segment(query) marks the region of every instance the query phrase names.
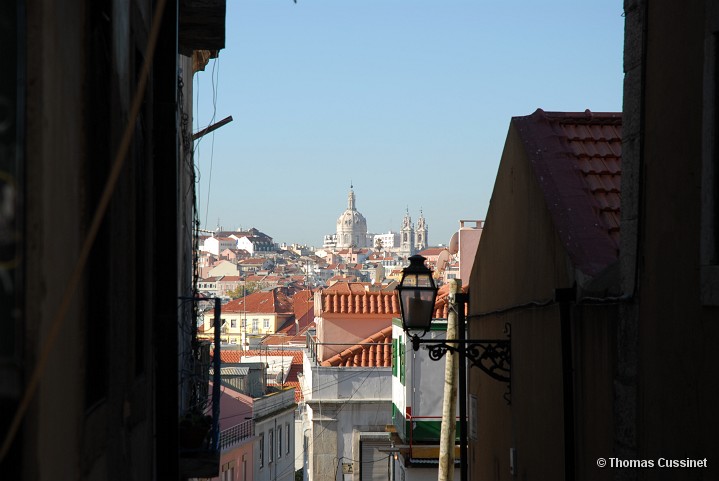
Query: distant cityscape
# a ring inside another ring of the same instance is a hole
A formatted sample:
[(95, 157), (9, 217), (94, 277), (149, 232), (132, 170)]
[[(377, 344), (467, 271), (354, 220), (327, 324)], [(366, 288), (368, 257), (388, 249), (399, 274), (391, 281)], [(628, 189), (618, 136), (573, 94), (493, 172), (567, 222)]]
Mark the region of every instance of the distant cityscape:
[(243, 291), (267, 289), (275, 287), (309, 288), (326, 287), (338, 282), (366, 282), (379, 286), (398, 281), (409, 257), (418, 253), (424, 256), (431, 267), (436, 270), (436, 276), (440, 284), (457, 276), (458, 264), (456, 256), (445, 246), (429, 246), (429, 227), (421, 210), (415, 225), (407, 209), (398, 231), (377, 234), (368, 232), (367, 220), (356, 207), (356, 196), (351, 185), (346, 208), (336, 220), (336, 232), (324, 235), (321, 248), (299, 244), (275, 243), (270, 235), (254, 227), (247, 230), (223, 230), (220, 226), (214, 231), (201, 231), (198, 244), (197, 290), (201, 295), (228, 300), (242, 296)]

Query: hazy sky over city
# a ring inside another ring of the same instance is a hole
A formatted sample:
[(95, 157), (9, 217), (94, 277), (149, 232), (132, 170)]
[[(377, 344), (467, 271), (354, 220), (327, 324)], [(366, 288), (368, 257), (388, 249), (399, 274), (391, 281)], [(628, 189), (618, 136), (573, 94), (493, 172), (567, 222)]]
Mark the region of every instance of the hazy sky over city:
[(531, 0), (381, 0), (343, 1), (331, 0), (229, 0), (227, 6), (225, 50), (194, 78), (195, 104), (194, 132), (230, 115), (235, 120), (195, 143), (195, 160), (198, 167), (198, 209), (202, 228), (215, 229), (218, 222), (226, 229), (257, 227), (278, 242), (297, 242), (321, 247), (323, 234), (335, 233), (335, 222), (346, 207), (350, 182), (354, 185), (357, 209), (365, 216), (370, 233), (398, 231), (407, 208), (415, 223), (421, 208), (428, 223), (430, 245), (446, 244), (462, 219), (484, 219), (511, 117), (529, 115), (539, 107), (547, 111), (622, 111), (623, 10), (621, 1)]

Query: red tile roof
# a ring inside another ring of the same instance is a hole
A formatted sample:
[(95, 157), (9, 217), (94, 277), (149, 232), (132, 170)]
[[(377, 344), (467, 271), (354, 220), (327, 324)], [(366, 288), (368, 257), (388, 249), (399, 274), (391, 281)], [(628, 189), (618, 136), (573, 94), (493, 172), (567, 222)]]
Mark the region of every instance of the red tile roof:
[(304, 333), (314, 321), (314, 298), (311, 290), (301, 290), (294, 294), (292, 299), (294, 315), (294, 320), (281, 327), (277, 332), (279, 334), (297, 334), (298, 328), (300, 334)]
[(297, 364), (302, 365), (303, 352), (296, 350), (221, 350), (221, 360), (225, 363), (240, 363), (242, 358), (248, 356), (252, 357), (259, 356), (292, 356), (292, 364)]
[(367, 291), (347, 293), (341, 292), (334, 292), (326, 290), (321, 292), (322, 298), (322, 316), (329, 314), (384, 315), (390, 319), (400, 315), (399, 304), (397, 295), (395, 291)]
[(298, 403), (302, 401), (304, 399), (302, 390), (301, 385), (299, 381), (287, 381), (283, 384), (287, 387), (291, 387), (295, 389), (295, 402)]
[(327, 280), (328, 283), (347, 282), (352, 282), (356, 281), (357, 277), (357, 276), (352, 275), (348, 275), (342, 274), (344, 275), (336, 275)]
[(350, 294), (348, 293), (360, 294), (366, 291), (371, 284), (366, 282), (338, 282), (322, 290), (323, 294), (335, 293), (339, 293)]
[(322, 366), (370, 367), (391, 367), (392, 359), (391, 342), (392, 344), (392, 326), (389, 326), (369, 337), (357, 344), (322, 362)]
[(432, 247), (423, 250), (418, 254), (425, 257), (432, 256), (437, 256), (443, 251), (447, 249), (444, 247)]
[(244, 297), (229, 302), (222, 307), (223, 312), (230, 312), (235, 313), (246, 312), (261, 313), (290, 314), (293, 312), (291, 299), (279, 289), (273, 289), (269, 291), (256, 292)]
[[(447, 319), (448, 315), (448, 306), (449, 284), (445, 284), (439, 288), (437, 296), (435, 303), (435, 308), (433, 312), (433, 319)], [(469, 289), (469, 285), (462, 287), (462, 292), (467, 293)], [(465, 314), (469, 313), (468, 312), (467, 307), (468, 307), (465, 303)]]
[(238, 264), (247, 265), (260, 265), (264, 264), (265, 261), (266, 263), (266, 259), (262, 258), (248, 258), (250, 259), (245, 259), (238, 262)]
[(260, 282), (264, 280), (266, 276), (262, 275), (250, 275), (246, 277), (246, 282)]
[[(306, 335), (297, 335), (277, 334), (269, 335), (263, 338), (261, 342), (262, 345), (271, 346), (278, 346), (285, 345), (290, 349), (304, 346), (306, 339)], [(288, 322), (286, 326), (289, 326), (290, 329), (294, 329), (294, 322)], [(302, 346), (298, 345), (302, 343)]]
[(224, 276), (220, 279), (218, 279), (218, 282), (237, 282), (241, 280), (241, 277), (239, 276), (231, 276), (227, 275), (229, 276)]
[(252, 357), (261, 356), (292, 356), (291, 366), (284, 384), (295, 389), (295, 402), (302, 400), (302, 392), (299, 381), (298, 374), (303, 373), (303, 352), (295, 350), (248, 350), (244, 351), (230, 350), (221, 350), (221, 361), (224, 363), (241, 363), (243, 357), (248, 356)]
[(588, 275), (596, 275), (618, 259), (620, 229), (621, 167), (621, 140), (622, 118), (620, 113), (600, 113), (588, 111), (579, 113), (547, 112), (539, 109), (531, 115), (512, 119), (524, 144), (527, 155), (544, 195), (546, 203), (558, 234), (575, 266)]

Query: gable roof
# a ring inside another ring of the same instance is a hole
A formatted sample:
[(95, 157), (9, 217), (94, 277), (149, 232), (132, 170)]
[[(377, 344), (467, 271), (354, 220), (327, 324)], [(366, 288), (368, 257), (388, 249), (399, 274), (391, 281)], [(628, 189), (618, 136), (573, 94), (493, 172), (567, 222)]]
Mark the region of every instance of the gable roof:
[(419, 252), (419, 255), (421, 255), (425, 257), (432, 256), (437, 256), (443, 251), (447, 249), (444, 247), (430, 247)]
[(221, 276), (221, 277), (217, 279), (217, 282), (238, 282), (242, 280), (243, 279), (239, 276), (234, 276), (229, 275), (225, 276)]
[(391, 349), (392, 339), (392, 326), (389, 326), (363, 340), (363, 341), (322, 362), (321, 366), (374, 367), (391, 367), (392, 363), (392, 353)]
[(291, 335), (292, 334), (304, 334), (314, 321), (314, 299), (312, 290), (302, 290), (295, 293), (292, 299), (295, 322), (289, 322), (276, 331), (279, 334)]
[(621, 139), (622, 117), (620, 113), (600, 113), (588, 111), (578, 113), (548, 112), (539, 109), (531, 115), (511, 119), (517, 128), (532, 169), (544, 195), (546, 206), (552, 218), (556, 230), (573, 264), (585, 274), (594, 276), (618, 260), (620, 225), (621, 172)]
[(347, 294), (351, 293), (356, 294), (360, 294), (368, 290), (371, 284), (366, 282), (338, 282), (322, 290), (322, 294), (338, 293), (342, 293)]
[(400, 315), (399, 303), (397, 295), (395, 291), (363, 291), (361, 293), (353, 292), (332, 292), (322, 291), (322, 316), (326, 317), (334, 314), (335, 319), (339, 315), (347, 315), (381, 317), (385, 317), (391, 319)]
[(244, 259), (239, 261), (238, 264), (247, 265), (262, 265), (266, 262), (266, 258), (247, 258), (249, 259)]
[(222, 307), (223, 312), (230, 312), (234, 313), (243, 312), (262, 313), (285, 314), (292, 314), (293, 311), (291, 299), (279, 289), (273, 289), (269, 291), (261, 291), (253, 293), (243, 298), (236, 299), (229, 302)]

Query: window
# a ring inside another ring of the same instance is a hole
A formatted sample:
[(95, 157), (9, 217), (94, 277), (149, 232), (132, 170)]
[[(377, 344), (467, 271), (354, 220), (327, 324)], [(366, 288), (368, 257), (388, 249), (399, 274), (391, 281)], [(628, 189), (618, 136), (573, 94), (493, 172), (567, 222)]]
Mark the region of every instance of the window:
[(261, 469), (264, 465), (264, 433), (261, 433), (259, 437), (259, 466)]
[(233, 319), (231, 321), (231, 328), (236, 328), (236, 321), (237, 320)]
[(286, 453), (289, 454), (290, 452), (290, 440), (291, 436), (290, 431), (290, 425), (289, 423), (285, 425), (286, 435)]
[(241, 320), (241, 328), (244, 330), (246, 327), (246, 319), (242, 319), (244, 320)]
[(274, 437), (274, 433), (272, 429), (269, 430), (268, 447), (268, 464), (273, 462)]
[(258, 319), (253, 319), (252, 322), (252, 331), (255, 332), (258, 330)]
[(264, 320), (263, 318), (263, 323), (264, 329), (269, 329), (270, 327), (270, 319), (265, 318)]

